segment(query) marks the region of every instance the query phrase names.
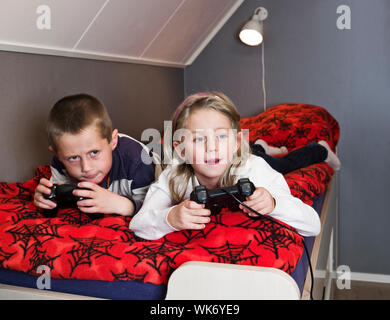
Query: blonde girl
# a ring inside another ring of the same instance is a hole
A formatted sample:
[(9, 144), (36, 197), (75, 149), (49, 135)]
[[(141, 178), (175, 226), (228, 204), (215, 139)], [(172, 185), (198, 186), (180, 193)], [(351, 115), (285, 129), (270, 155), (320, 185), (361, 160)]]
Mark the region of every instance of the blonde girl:
[[(318, 234), (320, 230), (320, 223), (318, 215), (313, 208), (303, 203), (300, 199), (293, 197), (283, 175), (272, 169), (262, 158), (250, 154), (249, 148), (240, 128), (240, 116), (233, 102), (225, 95), (219, 92), (202, 92), (187, 97), (174, 113), (172, 124), (173, 138), (171, 142), (164, 138), (164, 156), (168, 157), (173, 154), (172, 163), (165, 168), (158, 179), (149, 189), (142, 207), (132, 220), (130, 226), (137, 236), (147, 239), (158, 239), (171, 232), (187, 229), (199, 230), (204, 228), (210, 221), (210, 211), (202, 205), (188, 199), (195, 186), (203, 185), (210, 189), (233, 185), (241, 178), (249, 178), (254, 184), (256, 188), (254, 192), (244, 203), (248, 206), (264, 215), (269, 215), (292, 226), (301, 234), (305, 236), (313, 236)], [(255, 214), (246, 208), (240, 205), (240, 209), (251, 216)]]

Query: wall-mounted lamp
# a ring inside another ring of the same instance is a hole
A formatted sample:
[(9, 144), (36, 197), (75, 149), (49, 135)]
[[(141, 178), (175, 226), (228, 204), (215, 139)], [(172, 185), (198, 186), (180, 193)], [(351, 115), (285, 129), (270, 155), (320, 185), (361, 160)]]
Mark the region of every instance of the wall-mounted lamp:
[(256, 46), (261, 44), (263, 40), (263, 21), (268, 17), (268, 11), (262, 7), (258, 7), (255, 11), (251, 19), (244, 25), (239, 34), (239, 37), (242, 42), (250, 46)]
[(263, 21), (268, 17), (268, 11), (262, 7), (258, 7), (254, 12), (252, 17), (242, 28), (239, 34), (239, 37), (242, 42), (250, 46), (257, 46), (262, 44), (261, 48), (262, 54), (261, 53), (262, 76), (262, 83), (264, 106), (264, 111), (266, 110), (267, 104), (267, 98), (265, 82), (265, 68), (264, 53), (263, 30)]

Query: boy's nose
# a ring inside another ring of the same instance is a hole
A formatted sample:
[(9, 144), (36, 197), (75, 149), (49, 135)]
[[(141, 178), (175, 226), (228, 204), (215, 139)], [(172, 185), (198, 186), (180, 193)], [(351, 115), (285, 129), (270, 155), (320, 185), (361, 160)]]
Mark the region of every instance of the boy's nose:
[(90, 161), (87, 159), (82, 159), (81, 162), (81, 168), (83, 172), (87, 172), (91, 170), (92, 168)]

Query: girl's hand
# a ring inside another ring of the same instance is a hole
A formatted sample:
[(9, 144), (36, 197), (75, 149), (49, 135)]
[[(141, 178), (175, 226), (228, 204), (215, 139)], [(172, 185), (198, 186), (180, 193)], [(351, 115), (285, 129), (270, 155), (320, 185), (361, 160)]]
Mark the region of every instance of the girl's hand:
[(170, 225), (178, 230), (191, 229), (196, 230), (205, 229), (206, 224), (210, 222), (210, 210), (204, 208), (205, 204), (199, 204), (192, 200), (186, 199), (172, 209), (168, 214), (167, 219)]
[(76, 189), (73, 191), (73, 195), (81, 197), (88, 198), (77, 202), (77, 205), (81, 212), (90, 213), (117, 214), (125, 216), (132, 215), (134, 212), (134, 205), (132, 201), (125, 197), (121, 196), (94, 183), (90, 182), (80, 182), (77, 187), (89, 189), (90, 190), (84, 190)]
[(44, 209), (54, 209), (57, 205), (56, 203), (43, 197), (43, 193), (48, 195), (52, 192), (50, 188), (54, 185), (53, 184), (50, 180), (43, 178), (41, 178), (38, 185), (35, 190), (34, 195), (34, 204), (38, 207)]
[[(250, 196), (245, 199), (248, 201), (242, 202), (246, 205), (250, 207), (255, 210), (261, 214), (267, 214), (271, 213), (274, 209), (276, 204), (274, 199), (268, 190), (262, 187), (259, 187), (255, 189), (254, 193)], [(240, 204), (239, 208), (250, 216), (254, 217), (258, 216), (257, 214), (248, 209), (241, 205)]]

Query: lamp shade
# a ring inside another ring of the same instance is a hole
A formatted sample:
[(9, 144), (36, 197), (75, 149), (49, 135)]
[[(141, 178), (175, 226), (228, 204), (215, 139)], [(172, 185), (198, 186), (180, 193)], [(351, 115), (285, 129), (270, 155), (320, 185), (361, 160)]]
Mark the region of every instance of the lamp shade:
[(262, 7), (258, 7), (255, 11), (252, 17), (242, 28), (239, 34), (239, 37), (242, 42), (250, 46), (256, 46), (262, 43), (263, 39), (263, 20), (267, 19), (268, 14), (267, 10)]
[(263, 28), (260, 21), (254, 20), (249, 20), (251, 21), (247, 22), (241, 30), (239, 34), (240, 40), (244, 43), (250, 46), (256, 46), (262, 43), (263, 39)]

